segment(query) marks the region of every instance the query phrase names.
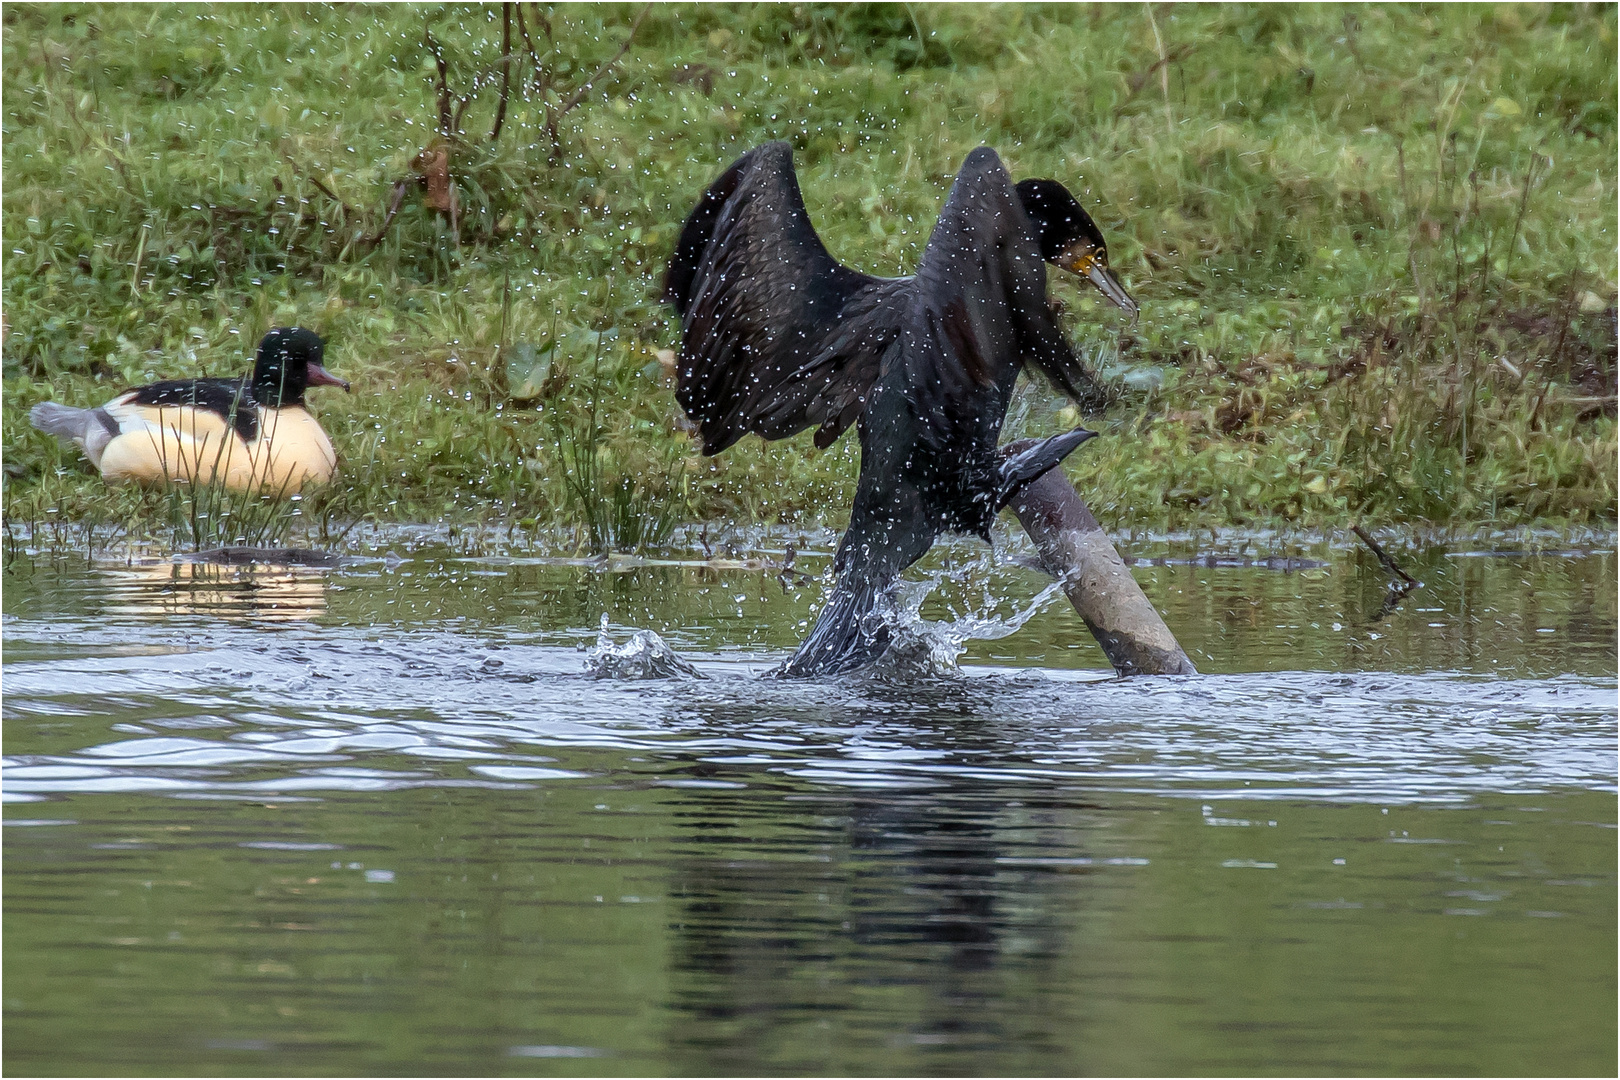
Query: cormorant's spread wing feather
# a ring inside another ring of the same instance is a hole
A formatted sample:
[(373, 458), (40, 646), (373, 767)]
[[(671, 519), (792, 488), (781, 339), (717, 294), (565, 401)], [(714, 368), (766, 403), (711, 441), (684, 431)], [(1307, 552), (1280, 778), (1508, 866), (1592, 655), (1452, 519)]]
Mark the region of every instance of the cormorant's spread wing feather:
[[(982, 147), (969, 154), (947, 198), (914, 279), (914, 300), (907, 312), (900, 361), (908, 367), (903, 382), (916, 395), (912, 407), (926, 420), (924, 437), (941, 445), (955, 437), (963, 419), (985, 417), (981, 394), (1008, 365), (1034, 364), (1071, 398), (1084, 401), (1082, 386), (1090, 385), (1087, 372), (1067, 342), (1047, 303), (1045, 267), (1032, 226), (1003, 165), (993, 150)], [(1001, 410), (994, 412), (998, 429)]]
[(702, 431), (704, 454), (717, 454), (751, 430), (768, 439), (785, 438), (811, 425), (820, 425), (815, 442), (824, 447), (856, 419), (880, 369), (882, 353), (899, 333), (900, 309), (887, 301), (899, 293), (897, 282), (857, 273), (834, 261), (811, 226), (794, 173), (790, 145), (776, 141), (747, 152), (708, 188), (688, 219), (667, 272), (664, 296), (683, 317), (682, 345), (677, 365), (679, 403)]

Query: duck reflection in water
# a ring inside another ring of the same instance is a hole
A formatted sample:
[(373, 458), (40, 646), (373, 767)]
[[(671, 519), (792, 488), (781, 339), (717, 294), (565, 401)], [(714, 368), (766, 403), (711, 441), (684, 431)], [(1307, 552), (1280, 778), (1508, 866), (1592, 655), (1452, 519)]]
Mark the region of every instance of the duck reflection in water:
[(109, 610), (120, 615), (161, 619), (190, 616), (241, 622), (309, 620), (327, 611), (327, 570), (264, 565), (224, 566), (210, 563), (162, 560), (101, 569), (108, 586)]

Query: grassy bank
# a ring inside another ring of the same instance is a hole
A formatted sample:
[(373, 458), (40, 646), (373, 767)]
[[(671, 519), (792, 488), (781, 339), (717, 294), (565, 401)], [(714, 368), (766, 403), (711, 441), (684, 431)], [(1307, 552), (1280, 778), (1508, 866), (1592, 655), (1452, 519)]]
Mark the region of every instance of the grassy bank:
[[(615, 64), (640, 7), (518, 7), (505, 71), (503, 7), (104, 7), (7, 5), (4, 15), (4, 512), (11, 520), (173, 521), (164, 496), (107, 490), (80, 459), (28, 427), (25, 410), (41, 399), (96, 404), (131, 382), (243, 370), (265, 328), (302, 323), (329, 337), (328, 364), (356, 393), (311, 395), (341, 458), (338, 482), (296, 509), (307, 520), (509, 521), (571, 528), (600, 545), (636, 547), (683, 520), (843, 520), (859, 456), (853, 435), (819, 455), (805, 437), (772, 445), (751, 438), (715, 460), (696, 455), (656, 354), (675, 345), (679, 328), (656, 300), (663, 264), (696, 193), (742, 150), (772, 137), (792, 140), (812, 218), (838, 258), (871, 273), (904, 273), (915, 264), (956, 167), (975, 144), (995, 145), (1017, 176), (1057, 176), (1091, 207), (1143, 315), (1132, 325), (1054, 271), (1054, 289), (1115, 400), (1069, 471), (1109, 526), (1606, 523), (1615, 520), (1616, 26), (1614, 7), (959, 7), (802, 5), (650, 9)], [(1022, 430), (1041, 433), (1076, 419), (1044, 386), (1032, 386), (1017, 410)], [(514, 403), (507, 362), (531, 384)]]

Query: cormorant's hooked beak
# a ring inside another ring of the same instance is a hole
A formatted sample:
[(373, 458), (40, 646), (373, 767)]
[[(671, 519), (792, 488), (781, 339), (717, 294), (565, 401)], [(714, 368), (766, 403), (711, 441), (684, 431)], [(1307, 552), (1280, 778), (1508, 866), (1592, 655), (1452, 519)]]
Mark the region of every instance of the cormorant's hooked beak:
[(307, 386), (335, 386), (340, 387), (347, 392), (351, 390), (350, 383), (330, 374), (320, 364), (312, 362), (307, 365)]
[(1062, 252), (1056, 264), (1077, 275), (1085, 277), (1112, 303), (1134, 317), (1139, 313), (1139, 305), (1126, 291), (1107, 266), (1105, 256), (1101, 250), (1088, 244), (1077, 244)]

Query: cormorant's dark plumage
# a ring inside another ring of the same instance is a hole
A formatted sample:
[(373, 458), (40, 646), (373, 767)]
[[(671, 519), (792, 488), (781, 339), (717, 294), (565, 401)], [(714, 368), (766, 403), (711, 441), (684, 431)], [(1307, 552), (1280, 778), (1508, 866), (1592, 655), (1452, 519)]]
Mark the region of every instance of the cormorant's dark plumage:
[(908, 279), (884, 280), (850, 270), (832, 259), (808, 220), (786, 143), (770, 143), (746, 153), (709, 187), (687, 222), (668, 270), (664, 296), (683, 318), (683, 343), (678, 365), (678, 400), (701, 429), (706, 454), (719, 453), (750, 431), (775, 440), (817, 424), (816, 445), (826, 447), (859, 416), (860, 398), (877, 379), (879, 357), (898, 331), (898, 308), (885, 300), (900, 295)]
[(982, 146), (967, 156), (913, 277), (882, 280), (844, 268), (832, 258), (809, 223), (786, 143), (770, 143), (746, 153), (709, 187), (685, 225), (666, 277), (665, 297), (683, 318), (677, 397), (702, 434), (704, 453), (719, 453), (750, 430), (773, 440), (816, 425), (816, 445), (824, 447), (858, 420), (863, 455), (851, 519), (835, 559), (836, 586), (810, 635), (783, 670), (790, 675), (847, 672), (878, 657), (888, 646), (889, 627), (880, 606), (902, 571), (925, 553), (942, 531), (972, 533), (987, 539), (994, 517), (1023, 486), (1042, 475), (1093, 433), (1078, 429), (1008, 458), (997, 451), (1000, 430), (1019, 371), (1030, 362), (1075, 400), (1083, 399), (1090, 377), (1065, 340), (1047, 304), (1043, 259), (1087, 275), (1112, 301), (1134, 312), (1136, 306), (1108, 271), (1102, 235), (1069, 193), (1054, 181), (1027, 181), (1015, 189), (995, 152)]

